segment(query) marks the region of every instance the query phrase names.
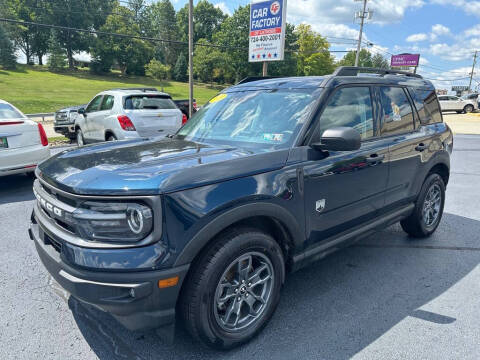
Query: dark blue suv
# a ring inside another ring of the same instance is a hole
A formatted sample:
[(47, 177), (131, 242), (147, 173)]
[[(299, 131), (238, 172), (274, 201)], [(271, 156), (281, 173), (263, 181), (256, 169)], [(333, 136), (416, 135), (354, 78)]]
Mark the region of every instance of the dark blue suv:
[(420, 238), (429, 236), (436, 230), (442, 217), (453, 142), (452, 131), (444, 124), (433, 84), (417, 75), (390, 70), (343, 68), (327, 77), (283, 78), (245, 82), (224, 91), (209, 102), (177, 133), (164, 140), (146, 139), (96, 145), (61, 153), (37, 167), (34, 189), (37, 200), (33, 212), (30, 233), (43, 263), (54, 278), (76, 298), (111, 313), (121, 323), (131, 330), (165, 327), (172, 330), (176, 315), (181, 317), (190, 333), (210, 346), (227, 349), (248, 341), (261, 330), (272, 316), (278, 303), (286, 274), (397, 221), (410, 236)]

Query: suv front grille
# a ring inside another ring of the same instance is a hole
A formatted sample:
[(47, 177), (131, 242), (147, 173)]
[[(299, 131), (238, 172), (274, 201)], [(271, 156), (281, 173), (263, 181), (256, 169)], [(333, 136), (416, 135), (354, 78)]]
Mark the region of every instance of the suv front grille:
[(60, 194), (53, 191), (52, 190), (52, 189), (40, 183), (39, 186), (40, 184), (41, 189), (42, 189), (50, 195), (63, 203), (73, 207), (77, 207), (77, 201), (74, 200), (64, 196)]

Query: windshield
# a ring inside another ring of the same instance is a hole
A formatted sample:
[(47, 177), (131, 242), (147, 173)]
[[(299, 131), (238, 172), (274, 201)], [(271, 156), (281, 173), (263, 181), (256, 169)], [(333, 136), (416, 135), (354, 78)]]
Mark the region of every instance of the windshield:
[(0, 119), (16, 119), (23, 118), (24, 116), (10, 105), (4, 103), (0, 103)]
[(214, 98), (198, 112), (192, 118), (177, 134), (177, 137), (191, 141), (202, 142), (216, 142), (224, 144), (242, 145), (266, 149), (275, 148), (286, 148), (290, 147), (296, 136), (312, 111), (321, 89), (270, 89), (220, 94)]
[(140, 95), (138, 96), (131, 96), (125, 99), (124, 108), (126, 110), (146, 110), (169, 109), (175, 109), (177, 108), (174, 102), (169, 98), (164, 96), (146, 95)]

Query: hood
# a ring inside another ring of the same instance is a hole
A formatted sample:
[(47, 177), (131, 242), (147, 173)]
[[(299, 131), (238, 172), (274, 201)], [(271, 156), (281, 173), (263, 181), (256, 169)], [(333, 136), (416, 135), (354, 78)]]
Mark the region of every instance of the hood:
[(288, 157), (288, 150), (268, 152), (249, 150), (222, 145), (209, 145), (180, 140), (166, 139), (160, 141), (148, 140), (123, 141), (112, 143), (106, 143), (63, 152), (42, 163), (37, 169), (37, 176), (53, 186), (65, 191), (81, 195), (152, 195), (177, 191), (246, 176), (272, 171), (283, 167)]
[(77, 105), (79, 106), (74, 106), (63, 108), (57, 111), (58, 112), (64, 112), (73, 111), (77, 111), (81, 108), (84, 108), (88, 105)]

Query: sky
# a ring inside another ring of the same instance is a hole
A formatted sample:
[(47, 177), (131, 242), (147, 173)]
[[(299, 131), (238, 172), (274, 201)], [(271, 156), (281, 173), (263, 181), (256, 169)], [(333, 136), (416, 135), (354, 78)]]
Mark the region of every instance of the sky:
[[(368, 47), (374, 53), (378, 52), (388, 58), (393, 54), (406, 53), (421, 53), (421, 65), (418, 72), (425, 77), (434, 80), (436, 87), (450, 90), (451, 85), (468, 85), (468, 77), (471, 72), (475, 49), (480, 50), (480, 1), (474, 0), (368, 0), (368, 8), (373, 12), (372, 19), (368, 21), (365, 27), (366, 42), (374, 44)], [(294, 24), (308, 23), (331, 42), (331, 50), (347, 50), (355, 47), (353, 39), (358, 38), (359, 25), (354, 20), (354, 13), (361, 10), (362, 2), (351, 0), (288, 0), (287, 21)], [(228, 14), (232, 14), (236, 8), (248, 4), (250, 0), (209, 0)], [(480, 52), (479, 54), (478, 70), (475, 74), (474, 87), (480, 84), (476, 80), (480, 81)], [(186, 4), (187, 0), (172, 0), (177, 10)], [(342, 57), (343, 53), (335, 53), (336, 57)]]

